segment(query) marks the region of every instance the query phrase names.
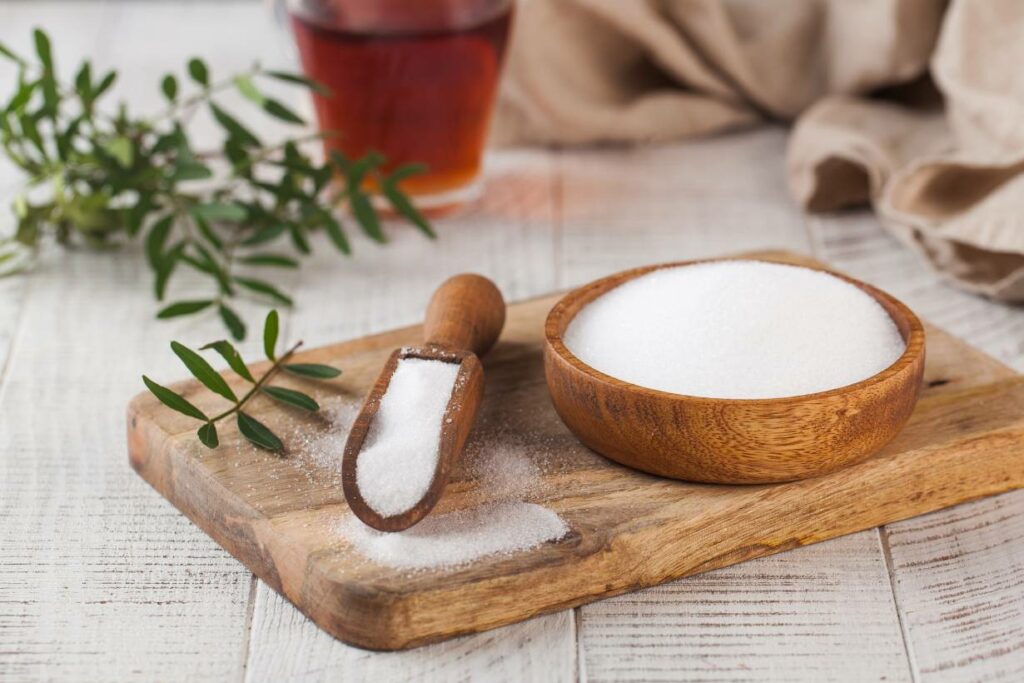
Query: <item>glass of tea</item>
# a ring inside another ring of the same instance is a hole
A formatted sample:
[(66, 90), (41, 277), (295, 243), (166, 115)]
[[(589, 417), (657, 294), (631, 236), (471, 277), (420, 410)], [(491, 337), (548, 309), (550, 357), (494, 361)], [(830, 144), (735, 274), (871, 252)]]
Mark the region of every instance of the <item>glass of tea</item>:
[(403, 187), (423, 210), (438, 210), (462, 204), (476, 197), (480, 189), (481, 163), (512, 15), (513, 0), (289, 0), (287, 6), (304, 73), (330, 89), (330, 96), (313, 95), (321, 130), (337, 131), (338, 135), (325, 138), (325, 147), (355, 158), (374, 150), (386, 156), (385, 172), (412, 161), (426, 165), (427, 172), (404, 179)]

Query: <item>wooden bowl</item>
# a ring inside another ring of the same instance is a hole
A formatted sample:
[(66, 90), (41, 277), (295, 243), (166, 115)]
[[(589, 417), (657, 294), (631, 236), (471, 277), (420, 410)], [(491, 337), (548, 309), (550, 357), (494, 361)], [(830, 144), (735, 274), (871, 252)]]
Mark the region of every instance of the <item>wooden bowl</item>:
[(574, 316), (588, 303), (622, 283), (657, 269), (688, 265), (701, 261), (688, 261), (636, 268), (601, 279), (570, 292), (553, 307), (546, 320), (544, 356), (546, 379), (556, 411), (572, 432), (588, 447), (626, 466), (667, 477), (709, 483), (744, 484), (790, 481), (820, 475), (865, 459), (879, 450), (899, 432), (909, 418), (919, 396), (925, 360), (924, 330), (919, 320), (902, 302), (867, 284), (832, 272), (871, 295), (891, 316), (908, 347), (890, 367), (855, 384), (812, 394), (770, 399), (722, 399), (682, 395), (638, 386), (601, 373), (575, 357), (563, 343), (563, 335)]

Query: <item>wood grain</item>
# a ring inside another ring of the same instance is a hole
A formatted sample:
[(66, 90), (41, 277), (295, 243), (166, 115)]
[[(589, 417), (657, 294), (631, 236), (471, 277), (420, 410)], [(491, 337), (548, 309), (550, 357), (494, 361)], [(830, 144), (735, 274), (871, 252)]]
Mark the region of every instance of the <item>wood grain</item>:
[(625, 282), (657, 270), (708, 261), (687, 261), (636, 268), (602, 278), (570, 292), (556, 303), (546, 319), (544, 349), (545, 373), (552, 401), (560, 417), (584, 444), (619, 463), (654, 474), (691, 481), (730, 484), (769, 483), (818, 476), (869, 457), (891, 441), (907, 422), (918, 398), (925, 362), (925, 335), (920, 321), (903, 303), (863, 282), (843, 277), (872, 297), (888, 312), (906, 343), (906, 350), (889, 368), (855, 384), (809, 395), (772, 399), (738, 400), (685, 396), (641, 387), (597, 371), (573, 355), (562, 341), (570, 322), (586, 305)]
[[(546, 405), (540, 375), (539, 322), (554, 301), (547, 299), (512, 306), (505, 334), (489, 360), (487, 371), (500, 404), (491, 400), (487, 410), (517, 417), (527, 437), (559, 452), (559, 473), (544, 477), (537, 499), (562, 514), (573, 530), (567, 539), (512, 558), (483, 560), (467, 568), (413, 575), (358, 561), (334, 529), (348, 513), (335, 489), (298, 480), (292, 464), (252, 451), (229, 432), (218, 451), (203, 453), (185, 428), (188, 419), (160, 410), (149, 396), (139, 396), (130, 408), (129, 444), (133, 467), (191, 518), (330, 633), (360, 646), (385, 649), (403, 648), (489, 628), (537, 614), (822, 540), (1024, 484), (1024, 475), (1014, 443), (1024, 434), (1024, 383), (1013, 376), (990, 385), (973, 385), (968, 361), (979, 353), (963, 347), (958, 367), (930, 367), (930, 374), (946, 375), (938, 393), (926, 392), (906, 429), (879, 456), (821, 478), (774, 486), (710, 487), (658, 479), (617, 467), (577, 444)], [(350, 370), (334, 390), (318, 389), (323, 403), (362, 392), (389, 348), (419, 336), (416, 327), (307, 352), (305, 360), (340, 364)], [(450, 487), (442, 502), (446, 509), (464, 508), (479, 499), (469, 477)], [(216, 400), (185, 385), (186, 395), (203, 409)], [(933, 345), (958, 344), (938, 330), (928, 332)], [(281, 418), (255, 407), (253, 411), (273, 429)], [(985, 453), (985, 468), (975, 465), (979, 453)], [(945, 389), (955, 381), (962, 391)]]
[(493, 347), (500, 335), (506, 316), (506, 304), (500, 291), (494, 283), (485, 277), (474, 273), (463, 273), (446, 279), (432, 295), (427, 307), (424, 322), (424, 345), (459, 351), (467, 351), (481, 357)]
[[(114, 253), (77, 250), (43, 249), (38, 266), (29, 274), (0, 282), (1, 309), (16, 303), (21, 309), (0, 391), (0, 593), (0, 679), (7, 683), (47, 680), (108, 681), (229, 680), (240, 676), (252, 574), (195, 528), (124, 466), (123, 401), (137, 391), (143, 370), (171, 377), (181, 369), (166, 345), (171, 337), (191, 343), (224, 334), (217, 321), (150, 322), (157, 307), (149, 291), (151, 274), (139, 248)], [(143, 81), (156, 106), (141, 111), (157, 111), (161, 95), (154, 85), (168, 58), (181, 65), (175, 49), (188, 56), (197, 46), (185, 39), (176, 47), (153, 33), (161, 18), (149, 14), (137, 33), (121, 22), (123, 4), (31, 2), (0, 5), (0, 40), (22, 54), (32, 54), (31, 27), (44, 26), (52, 36), (58, 70), (72, 78), (79, 57), (91, 57), (95, 74), (113, 66), (122, 67), (122, 81)], [(250, 65), (249, 56), (226, 54), (211, 40), (202, 54), (226, 70)], [(195, 5), (178, 5), (166, 13), (189, 25), (197, 17)], [(171, 296), (197, 291), (200, 280), (183, 273)], [(252, 40), (251, 23), (230, 11), (221, 17)], [(0, 230), (7, 229), (11, 195), (3, 193)], [(125, 55), (125, 45), (146, 35), (146, 50)], [(13, 80), (5, 69), (0, 76), (4, 91)], [(136, 99), (121, 89), (112, 99)]]
[(374, 652), (346, 646), (318, 628), (282, 597), (261, 583), (256, 602), (252, 630), (254, 643), (259, 645), (250, 656), (245, 679), (247, 683), (276, 683), (286, 680), (299, 680), (311, 683), (343, 680), (347, 683), (449, 683), (453, 681), (519, 682), (524, 681), (578, 681), (576, 666), (576, 633), (571, 609), (493, 630), (403, 652)]
[(870, 530), (710, 572), (658, 587), (597, 602), (582, 608), (579, 633), (587, 681), (751, 681), (780, 680), (819, 683), (827, 681), (912, 681), (884, 563), (876, 561), (881, 551), (877, 532)]
[[(1024, 563), (1020, 550), (1024, 534), (1024, 492), (1018, 491), (883, 527), (882, 538), (915, 679), (921, 681), (1019, 681), (1024, 673), (1024, 606), (1019, 589), (1024, 583)], [(867, 214), (856, 214), (811, 222), (819, 252), (840, 266), (891, 290), (924, 314), (997, 357), (976, 371), (990, 380), (1006, 373), (1006, 365), (1024, 369), (1024, 310), (973, 297), (946, 284), (911, 253), (902, 248)]]

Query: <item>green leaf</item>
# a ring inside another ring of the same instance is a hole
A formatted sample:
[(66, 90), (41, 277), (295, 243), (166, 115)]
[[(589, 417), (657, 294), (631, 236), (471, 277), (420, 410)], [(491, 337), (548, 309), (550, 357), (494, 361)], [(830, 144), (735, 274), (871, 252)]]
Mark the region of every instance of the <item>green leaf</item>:
[(205, 345), (200, 349), (213, 349), (222, 356), (232, 370), (237, 374), (251, 383), (255, 383), (255, 380), (245, 364), (240, 354), (231, 343), (225, 340), (220, 340)]
[(182, 258), (186, 242), (181, 240), (163, 255), (161, 263), (155, 267), (154, 294), (158, 301), (162, 301), (164, 297), (167, 284), (179, 260)]
[(270, 115), (283, 121), (296, 124), (304, 125), (305, 121), (279, 101), (271, 98), (267, 98), (262, 105), (263, 110)]
[(419, 163), (411, 163), (400, 166), (387, 176), (386, 180), (398, 185), (397, 184), (409, 177), (425, 173), (430, 169), (425, 164)]
[(164, 297), (167, 284), (178, 262), (182, 257), (186, 243), (183, 239), (173, 247), (163, 254), (161, 262), (154, 267), (155, 274), (154, 285), (154, 295), (158, 301), (162, 301)]
[(372, 170), (379, 166), (385, 159), (378, 153), (371, 151), (352, 164), (342, 169), (347, 175), (346, 181), (350, 192), (359, 189), (366, 175)]
[(203, 163), (188, 159), (182, 158), (178, 158), (173, 168), (171, 175), (171, 179), (175, 181), (183, 181), (207, 179), (213, 176), (211, 169)]
[(25, 63), (24, 60), (15, 53), (8, 48), (4, 43), (0, 43), (0, 54), (12, 61), (22, 65)]
[(143, 374), (143, 380), (148, 389), (166, 406), (178, 412), (199, 420), (208, 421), (207, 416), (200, 410), (184, 398), (171, 390), (158, 384)]
[(91, 98), (91, 64), (89, 60), (85, 60), (80, 67), (75, 77), (75, 86), (76, 92), (84, 102), (89, 102)]
[(252, 278), (235, 276), (234, 281), (241, 286), (253, 292), (267, 296), (284, 305), (292, 305), (293, 301), (290, 297), (282, 292), (271, 284), (262, 280)]
[(272, 241), (278, 237), (288, 229), (286, 223), (278, 223), (262, 228), (240, 243), (245, 246), (253, 246)]
[(410, 174), (399, 176), (400, 169), (383, 181), (381, 187), (382, 191), (396, 212), (412, 223), (430, 238), (437, 238), (435, 233), (425, 218), (414, 206), (398, 185), (398, 181)]
[(328, 155), (331, 162), (338, 171), (342, 173), (348, 173), (348, 172), (352, 165), (351, 163), (344, 154), (337, 150), (330, 150)]
[(12, 207), (15, 214), (19, 219), (23, 219), (28, 216), (29, 208), (26, 196), (23, 193), (15, 196)]
[(37, 28), (33, 31), (33, 35), (36, 52), (45, 70), (53, 71), (53, 63), (51, 45), (48, 35), (42, 30)]
[(239, 75), (232, 79), (238, 91), (246, 98), (260, 106), (264, 105), (266, 98), (262, 95), (248, 76), (243, 75)]
[(254, 254), (238, 259), (239, 262), (246, 265), (282, 267), (289, 268), (298, 268), (300, 263), (296, 260), (282, 255), (266, 253)]
[(167, 319), (196, 313), (210, 306), (214, 302), (211, 300), (189, 300), (172, 303), (160, 310), (157, 315), (157, 319)]
[(197, 256), (193, 257), (186, 254), (181, 257), (183, 261), (202, 272), (209, 274), (216, 279), (221, 292), (224, 294), (233, 294), (233, 290), (228, 275), (214, 257), (208, 249), (198, 242), (192, 242), (191, 245), (196, 252)]
[(283, 444), (278, 437), (271, 432), (267, 427), (255, 419), (243, 412), (239, 411), (237, 415), (237, 425), (241, 434), (248, 440), (257, 446), (272, 451), (279, 452), (283, 450)]
[(268, 386), (262, 387), (262, 392), (278, 401), (294, 407), (313, 412), (319, 410), (319, 404), (311, 397), (301, 392), (280, 387)]
[(267, 358), (272, 361), (276, 360), (275, 350), (278, 338), (279, 330), (279, 316), (277, 311), (273, 309), (267, 315), (265, 322), (263, 335), (264, 339), (264, 349)]
[(369, 199), (362, 191), (358, 189), (350, 192), (350, 204), (353, 214), (365, 233), (372, 239), (380, 243), (384, 243), (387, 241), (381, 229), (378, 214)]
[(39, 84), (39, 81), (26, 82), (20, 83), (19, 87), (8, 103), (6, 109), (9, 112), (21, 113)]
[(200, 271), (208, 274), (216, 281), (221, 294), (233, 295), (234, 291), (227, 274), (207, 248), (198, 242), (192, 242), (188, 245), (196, 251), (196, 255), (182, 254), (181, 260)]
[(293, 243), (296, 249), (302, 253), (307, 255), (311, 253), (311, 249), (302, 227), (294, 223), (289, 223), (287, 226)]
[(230, 308), (221, 303), (218, 310), (222, 320), (232, 336), (235, 340), (240, 341), (245, 338), (246, 330), (246, 326), (239, 316)]
[(203, 384), (212, 391), (235, 403), (239, 401), (225, 380), (204, 358), (194, 351), (175, 341), (171, 341), (171, 347), (174, 352), (182, 361), (192, 374)]
[(197, 214), (194, 218), (199, 232), (216, 250), (223, 250), (223, 243), (213, 230), (207, 221)]
[(37, 126), (35, 118), (27, 114), (23, 114), (17, 118), (24, 135), (34, 146), (39, 152), (44, 159), (48, 158), (48, 154)]
[(187, 67), (189, 74), (193, 80), (204, 87), (209, 85), (209, 78), (208, 69), (204, 61), (198, 58), (193, 58), (188, 61)]
[(93, 91), (91, 99), (95, 101), (109, 89), (113, 85), (117, 78), (117, 72), (112, 70), (106, 74), (104, 78), (100, 82)]
[(341, 375), (341, 370), (322, 364), (294, 363), (282, 365), (282, 369), (286, 372), (298, 376), (317, 379), (330, 379)]
[(317, 169), (316, 169), (313, 175), (314, 183), (314, 195), (318, 195), (327, 185), (334, 176), (334, 169), (330, 163), (326, 163)]
[(153, 203), (152, 195), (146, 194), (140, 194), (135, 204), (128, 209), (126, 229), (130, 237), (135, 237), (143, 226), (144, 221), (149, 212), (154, 208)]
[(134, 148), (131, 141), (127, 137), (121, 136), (117, 136), (106, 141), (102, 146), (103, 150), (117, 161), (122, 168), (127, 168), (131, 167), (134, 160)]
[(248, 214), (245, 208), (239, 204), (232, 202), (208, 202), (193, 206), (191, 210), (193, 214), (203, 219), (211, 221), (216, 221), (221, 220), (225, 221), (238, 222), (244, 220)]
[(210, 102), (209, 106), (215, 119), (228, 134), (244, 146), (257, 147), (261, 145), (259, 138), (236, 119), (227, 113), (213, 102)]
[(264, 75), (278, 80), (307, 87), (318, 94), (326, 96), (331, 96), (331, 91), (327, 86), (321, 83), (298, 74), (289, 73), (277, 71), (267, 71)]
[(172, 74), (166, 74), (161, 82), (161, 90), (168, 101), (173, 102), (176, 100), (178, 91), (178, 83), (176, 77)]
[(204, 445), (211, 449), (216, 448), (219, 444), (219, 440), (216, 428), (214, 422), (207, 422), (205, 425), (201, 426), (197, 432), (197, 436)]
[(327, 211), (323, 221), (328, 235), (335, 246), (339, 251), (345, 254), (350, 254), (351, 250), (350, 246), (339, 221)]
[(148, 261), (156, 269), (164, 259), (163, 248), (173, 226), (174, 216), (168, 215), (153, 224), (146, 238), (145, 247)]

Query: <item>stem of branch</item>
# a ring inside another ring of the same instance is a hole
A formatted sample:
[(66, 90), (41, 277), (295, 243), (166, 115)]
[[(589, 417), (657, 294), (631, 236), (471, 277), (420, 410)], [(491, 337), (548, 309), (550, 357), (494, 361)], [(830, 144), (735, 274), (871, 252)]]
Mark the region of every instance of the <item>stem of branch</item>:
[(213, 417), (208, 421), (215, 423), (222, 419), (238, 412), (250, 399), (256, 395), (259, 391), (280, 369), (283, 364), (302, 346), (303, 342), (300, 341), (295, 344), (277, 359), (276, 359), (271, 367), (238, 402), (235, 406)]

